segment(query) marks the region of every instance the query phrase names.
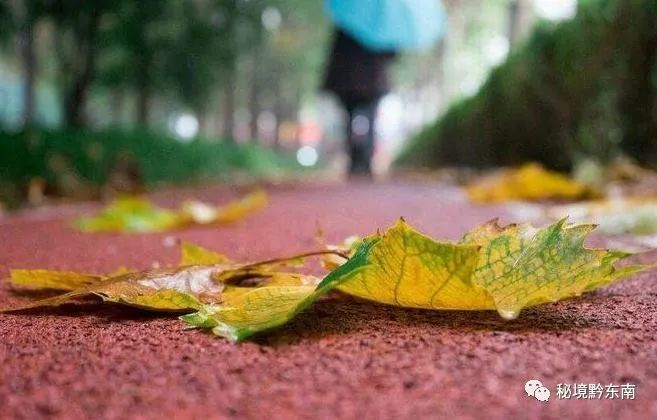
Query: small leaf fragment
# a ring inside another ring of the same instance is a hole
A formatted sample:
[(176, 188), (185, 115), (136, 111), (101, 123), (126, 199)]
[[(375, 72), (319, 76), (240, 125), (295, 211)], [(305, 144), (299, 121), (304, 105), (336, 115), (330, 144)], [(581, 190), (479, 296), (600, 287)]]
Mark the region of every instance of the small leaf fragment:
[(13, 286), (24, 287), (39, 289), (46, 289), (63, 290), (68, 291), (90, 286), (102, 280), (101, 276), (91, 275), (73, 272), (46, 270), (28, 270), (16, 269), (10, 271), (10, 281)]
[(229, 258), (223, 255), (188, 242), (183, 242), (181, 245), (181, 260), (180, 265), (198, 265), (221, 264), (230, 262)]
[(180, 218), (188, 223), (204, 224), (219, 223), (234, 223), (264, 208), (267, 203), (267, 194), (263, 191), (256, 191), (245, 196), (240, 199), (232, 201), (223, 206), (215, 207), (209, 205), (198, 201), (188, 201), (183, 204), (180, 211)]

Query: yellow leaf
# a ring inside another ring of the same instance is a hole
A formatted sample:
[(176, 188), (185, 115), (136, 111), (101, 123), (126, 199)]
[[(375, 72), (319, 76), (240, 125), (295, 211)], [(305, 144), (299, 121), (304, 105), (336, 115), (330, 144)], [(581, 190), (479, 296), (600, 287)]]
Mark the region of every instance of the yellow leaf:
[(492, 301), (485, 291), (472, 283), (471, 275), (477, 264), (479, 247), (445, 242), (437, 242), (417, 232), (401, 220), (380, 237), (369, 253), (366, 264), (360, 269), (347, 276), (337, 288), (345, 293), (382, 303), (400, 306), (430, 309), (490, 309)]
[(319, 279), (314, 277), (290, 273), (279, 273), (269, 283), (256, 287), (227, 287), (223, 294), (223, 299), (220, 305), (204, 305), (200, 311), (180, 317), (186, 322), (194, 327), (212, 329), (214, 333), (234, 341), (240, 341), (255, 333), (284, 324), (314, 300), (320, 294), (315, 291)]
[(274, 272), (273, 268), (286, 265), (287, 261), (310, 255), (314, 253), (253, 263), (230, 263), (224, 256), (185, 242), (181, 247), (183, 264), (178, 267), (154, 269), (136, 272), (127, 272), (123, 270), (107, 276), (93, 276), (69, 272), (61, 272), (42, 270), (11, 270), (11, 282), (17, 286), (63, 290), (70, 292), (10, 309), (14, 311), (35, 307), (60, 305), (80, 296), (95, 295), (106, 301), (139, 307), (147, 310), (176, 312), (202, 309), (202, 305), (211, 305), (223, 302), (228, 305), (234, 300), (244, 302), (242, 295), (259, 288), (268, 288), (281, 289), (299, 287), (313, 289), (320, 282), (316, 277), (294, 273)]
[(241, 220), (247, 216), (263, 209), (267, 204), (267, 194), (263, 191), (257, 191), (247, 195), (239, 200), (231, 202), (224, 206), (218, 209), (215, 222), (220, 223), (229, 223)]
[(231, 223), (241, 220), (265, 207), (267, 203), (267, 194), (263, 191), (257, 191), (246, 196), (238, 200), (233, 201), (221, 207), (214, 207), (204, 203), (196, 201), (188, 201), (182, 204), (180, 215), (182, 219), (192, 223), (201, 224), (224, 223)]
[[(217, 272), (236, 268), (232, 266), (213, 265), (209, 266), (190, 266), (133, 272), (107, 277), (83, 287), (72, 289), (65, 284), (56, 285), (51, 282), (47, 287), (71, 291), (62, 295), (40, 300), (11, 310), (18, 310), (43, 306), (57, 306), (67, 302), (76, 297), (87, 295), (97, 295), (105, 300), (155, 310), (180, 311), (190, 309), (198, 309), (201, 303), (213, 303), (219, 300), (220, 294), (224, 286), (214, 281), (212, 276)], [(34, 275), (23, 270), (15, 270), (12, 274), (12, 282), (15, 284), (23, 278)], [(18, 271), (18, 281), (14, 276), (15, 271)], [(38, 286), (34, 282), (30, 286)]]
[(497, 174), (485, 177), (467, 186), (466, 191), (471, 200), (478, 203), (491, 203), (518, 200), (534, 201), (551, 199), (568, 200), (580, 199), (595, 194), (587, 186), (558, 173), (547, 170), (535, 163), (529, 163), (515, 169), (509, 169)]
[(181, 246), (181, 260), (180, 265), (196, 265), (217, 264), (228, 263), (230, 260), (224, 255), (206, 249), (191, 243), (183, 242)]

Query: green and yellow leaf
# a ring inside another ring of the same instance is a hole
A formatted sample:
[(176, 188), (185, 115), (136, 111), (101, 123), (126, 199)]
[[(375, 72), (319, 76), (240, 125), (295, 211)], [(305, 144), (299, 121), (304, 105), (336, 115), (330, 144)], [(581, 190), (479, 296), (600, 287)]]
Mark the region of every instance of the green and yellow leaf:
[(179, 218), (175, 212), (163, 209), (156, 206), (148, 200), (142, 198), (132, 197), (127, 197), (118, 199), (111, 203), (103, 210), (98, 214), (94, 216), (81, 218), (75, 221), (75, 226), (79, 229), (86, 232), (120, 231), (127, 232), (152, 232), (163, 231), (177, 227), (179, 224)]
[(536, 229), (528, 225), (510, 225), (505, 228), (500, 227), (496, 222), (490, 222), (474, 229), (465, 236), (462, 243), (477, 245), (481, 247), (479, 261), (473, 276), (474, 282), (489, 293), (495, 304), (495, 308), (505, 319), (515, 319), (523, 308), (581, 295), (585, 291), (592, 290), (647, 268), (646, 266), (627, 266), (617, 270), (613, 265), (631, 254), (601, 249), (588, 249), (584, 247), (584, 239), (594, 230), (595, 225), (584, 225), (566, 226), (566, 218), (543, 229)]
[(614, 264), (630, 254), (599, 249), (586, 249), (582, 243), (593, 227), (589, 225), (569, 226), (562, 220), (541, 230), (527, 225), (513, 225), (503, 228), (493, 221), (473, 229), (458, 243), (436, 241), (416, 231), (402, 220), (386, 232), (365, 238), (350, 259), (327, 275), (317, 287), (262, 287), (216, 305), (204, 306), (201, 311), (182, 317), (189, 325), (200, 328), (210, 328), (217, 334), (239, 342), (253, 334), (285, 323), (323, 294), (332, 289), (377, 302), (403, 307), (462, 310), (497, 310), (505, 319), (513, 319), (525, 308), (570, 297), (608, 284), (651, 267), (636, 265), (615, 268)]
[(176, 211), (160, 208), (147, 199), (135, 197), (128, 197), (117, 199), (96, 215), (75, 220), (74, 226), (85, 232), (102, 232), (109, 231), (132, 232), (160, 232), (196, 224), (209, 224), (232, 223), (243, 219), (265, 207), (267, 202), (267, 194), (263, 191), (258, 191), (223, 206), (217, 207), (198, 201), (190, 201), (183, 203), (180, 209)]

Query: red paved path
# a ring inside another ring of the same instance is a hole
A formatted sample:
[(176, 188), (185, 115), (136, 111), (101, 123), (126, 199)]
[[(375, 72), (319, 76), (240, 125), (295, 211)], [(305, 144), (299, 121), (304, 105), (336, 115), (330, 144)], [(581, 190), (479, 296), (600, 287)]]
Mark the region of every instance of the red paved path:
[[(399, 309), (333, 296), (320, 302), (286, 326), (240, 346), (197, 331), (184, 331), (179, 320), (129, 309), (86, 302), (21, 314), (0, 315), (0, 418), (360, 418), (540, 418), (657, 418), (657, 274), (642, 274), (623, 283), (582, 298), (525, 311), (517, 322), (504, 322), (493, 312), (436, 312)], [(388, 184), (271, 189), (269, 207), (240, 226), (213, 229), (192, 227), (173, 236), (219, 250), (237, 258), (264, 258), (314, 248), (315, 222), (319, 221), (332, 242), (355, 233), (365, 234), (390, 224), (400, 215), (427, 233), (453, 239), (475, 224), (503, 214), (496, 208), (473, 208), (452, 189), (428, 185)], [(68, 229), (61, 219), (94, 207), (90, 205), (64, 207), (0, 219), (0, 277), (10, 268), (49, 268), (102, 272), (119, 266), (146, 267), (156, 261), (165, 264), (176, 262), (177, 249), (165, 246), (164, 235), (81, 234)], [(556, 400), (555, 388), (557, 383), (636, 383), (636, 401)], [(552, 400), (544, 404), (524, 395), (523, 384), (530, 378), (541, 379), (552, 391)], [(218, 187), (197, 192), (197, 197), (216, 202), (228, 199), (234, 192)], [(25, 299), (0, 285), (0, 306)], [(158, 194), (158, 202), (173, 204), (187, 193)]]

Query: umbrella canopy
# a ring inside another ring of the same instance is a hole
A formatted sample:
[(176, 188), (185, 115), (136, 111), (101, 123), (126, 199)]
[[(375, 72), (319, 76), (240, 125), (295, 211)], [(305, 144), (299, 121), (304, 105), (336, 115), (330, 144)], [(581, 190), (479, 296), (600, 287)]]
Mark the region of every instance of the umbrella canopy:
[(446, 21), (445, 13), (439, 0), (327, 0), (327, 6), (328, 12), (336, 25), (354, 37), (366, 46), (375, 51), (389, 51), (425, 49), (440, 39), (444, 32)]

